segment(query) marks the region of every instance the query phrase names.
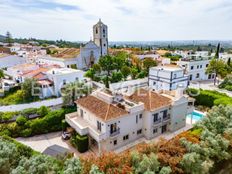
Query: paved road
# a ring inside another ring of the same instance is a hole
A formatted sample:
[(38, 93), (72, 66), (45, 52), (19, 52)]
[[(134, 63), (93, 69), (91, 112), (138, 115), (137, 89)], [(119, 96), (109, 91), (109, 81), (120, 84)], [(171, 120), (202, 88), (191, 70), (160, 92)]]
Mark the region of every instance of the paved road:
[(38, 108), (42, 106), (46, 106), (50, 107), (52, 106), (61, 105), (63, 103), (62, 98), (56, 98), (54, 99), (49, 99), (36, 102), (35, 102), (24, 104), (11, 105), (7, 106), (0, 106), (0, 110), (1, 112), (14, 111), (18, 111), (29, 108)]
[(214, 83), (211, 81), (203, 81), (201, 82), (191, 82), (190, 86), (189, 86), (190, 88), (201, 89), (199, 88), (206, 90), (215, 90), (219, 92), (224, 93), (231, 97), (232, 97), (232, 92), (230, 91), (225, 90), (223, 89), (219, 89), (216, 84), (215, 86)]

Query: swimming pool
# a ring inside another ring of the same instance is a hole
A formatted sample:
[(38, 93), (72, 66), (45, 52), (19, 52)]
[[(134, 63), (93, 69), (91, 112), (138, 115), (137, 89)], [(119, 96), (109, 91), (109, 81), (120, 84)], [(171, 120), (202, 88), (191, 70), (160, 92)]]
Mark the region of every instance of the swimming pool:
[(193, 122), (197, 122), (201, 120), (204, 116), (204, 113), (197, 111), (193, 111), (192, 113), (187, 115), (187, 119), (190, 119), (191, 121), (191, 117)]

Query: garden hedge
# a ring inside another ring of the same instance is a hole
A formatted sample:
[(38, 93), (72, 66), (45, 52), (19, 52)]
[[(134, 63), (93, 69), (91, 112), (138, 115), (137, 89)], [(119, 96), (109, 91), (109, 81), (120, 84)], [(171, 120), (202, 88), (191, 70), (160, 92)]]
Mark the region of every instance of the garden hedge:
[[(223, 93), (217, 92), (218, 91), (204, 90), (200, 89), (200, 90), (190, 88), (190, 89), (187, 90), (187, 93), (192, 97), (196, 99), (195, 104), (198, 105), (206, 106), (211, 108), (212, 107), (215, 105), (221, 105), (219, 104), (226, 105), (232, 105), (232, 98)], [(192, 95), (193, 94), (195, 95)]]

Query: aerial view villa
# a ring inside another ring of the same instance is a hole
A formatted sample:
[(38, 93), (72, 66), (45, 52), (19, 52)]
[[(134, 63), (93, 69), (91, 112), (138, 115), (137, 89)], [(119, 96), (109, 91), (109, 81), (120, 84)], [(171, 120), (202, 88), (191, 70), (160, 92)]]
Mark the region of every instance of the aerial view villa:
[(228, 174), (232, 173), (232, 56), (231, 19), (232, 3), (228, 0), (196, 0), (192, 1), (174, 0), (169, 1), (161, 0), (96, 1), (32, 0), (2, 0), (0, 6), (0, 174)]

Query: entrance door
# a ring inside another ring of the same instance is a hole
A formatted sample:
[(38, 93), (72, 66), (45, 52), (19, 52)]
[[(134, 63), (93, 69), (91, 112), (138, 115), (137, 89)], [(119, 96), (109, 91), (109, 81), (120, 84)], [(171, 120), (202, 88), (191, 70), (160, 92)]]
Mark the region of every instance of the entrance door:
[(167, 125), (163, 125), (162, 128), (161, 133), (163, 133), (167, 131)]

